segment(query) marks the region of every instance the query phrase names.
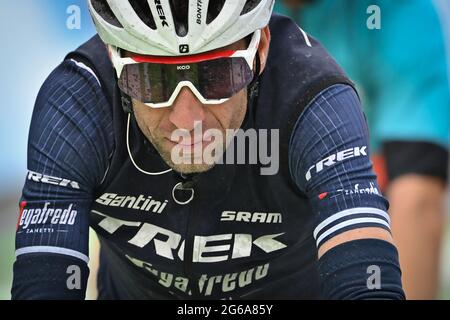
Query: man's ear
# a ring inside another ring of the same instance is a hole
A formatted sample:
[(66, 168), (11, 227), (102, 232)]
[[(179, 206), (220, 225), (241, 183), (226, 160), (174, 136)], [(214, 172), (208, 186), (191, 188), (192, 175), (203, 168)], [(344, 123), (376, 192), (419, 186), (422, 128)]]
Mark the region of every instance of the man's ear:
[(265, 26), (261, 31), (261, 38), (258, 49), (258, 53), (260, 58), (261, 67), (260, 72), (260, 75), (264, 70), (266, 66), (269, 51), (271, 36), (269, 26)]

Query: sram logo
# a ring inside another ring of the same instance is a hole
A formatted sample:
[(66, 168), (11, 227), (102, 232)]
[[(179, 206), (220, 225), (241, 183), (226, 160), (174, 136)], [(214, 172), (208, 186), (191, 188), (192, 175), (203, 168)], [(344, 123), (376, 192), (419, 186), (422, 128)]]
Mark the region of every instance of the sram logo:
[(305, 176), (307, 181), (311, 180), (312, 176), (312, 172), (316, 174), (324, 170), (325, 167), (330, 167), (342, 161), (356, 157), (363, 156), (367, 156), (366, 150), (367, 146), (357, 147), (344, 150), (330, 156), (320, 161), (316, 164), (310, 167)]
[(30, 180), (37, 182), (56, 185), (64, 187), (70, 187), (74, 189), (80, 189), (80, 187), (78, 183), (77, 182), (66, 179), (45, 175), (36, 172), (30, 171), (28, 171), (27, 179)]
[[(255, 239), (253, 235), (249, 234), (224, 234), (205, 236), (194, 236), (193, 257), (192, 262), (211, 263), (252, 256), (255, 246), (264, 252), (269, 253), (280, 250), (287, 247), (285, 244), (275, 239), (285, 233), (279, 233), (260, 236)], [(156, 254), (171, 260), (175, 260), (176, 255), (182, 262), (184, 257), (185, 240), (182, 239), (181, 235), (167, 229), (148, 223), (134, 222), (121, 220), (107, 216), (97, 211), (91, 211), (94, 213), (104, 217), (98, 225), (112, 235), (120, 228), (124, 226), (129, 227), (139, 227), (137, 233), (127, 242), (141, 248), (143, 248), (153, 242)]]
[(221, 221), (233, 221), (240, 222), (263, 223), (282, 223), (282, 217), (280, 213), (276, 213), (254, 212), (254, 213), (242, 211), (237, 212), (235, 211), (223, 211), (221, 217)]

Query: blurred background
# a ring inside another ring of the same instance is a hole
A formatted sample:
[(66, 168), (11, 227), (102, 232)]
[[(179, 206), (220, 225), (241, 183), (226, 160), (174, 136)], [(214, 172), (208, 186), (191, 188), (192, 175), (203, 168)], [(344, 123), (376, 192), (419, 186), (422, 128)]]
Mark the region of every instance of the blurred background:
[(0, 299), (10, 299), (10, 292), (12, 280), (12, 264), (15, 260), (14, 251), (15, 228), (18, 216), (18, 203), (26, 173), (26, 156), (28, 132), (35, 99), (42, 83), (49, 74), (63, 59), (68, 52), (76, 48), (96, 33), (88, 12), (85, 0), (18, 0), (14, 1), (0, 0), (0, 37), (3, 49), (0, 50), (0, 92), (2, 97), (1, 108), (3, 114), (0, 120), (0, 205)]
[[(35, 98), (42, 83), (51, 71), (61, 62), (65, 55), (95, 34), (95, 30), (90, 19), (85, 0), (18, 0), (12, 1), (0, 0), (0, 37), (3, 48), (0, 52), (0, 91), (2, 98), (2, 116), (0, 120), (0, 147), (2, 151), (0, 155), (0, 299), (9, 299), (12, 280), (12, 265), (14, 261), (14, 236), (18, 213), (18, 204), (26, 173), (26, 154), (28, 130)], [(307, 1), (286, 1), (276, 0), (276, 10), (292, 17), (308, 32), (319, 38), (345, 68), (345, 61), (352, 58), (352, 50), (345, 50), (341, 47), (336, 48), (335, 42), (346, 36), (336, 31), (329, 36), (324, 32), (315, 32), (322, 26), (324, 31), (338, 27), (331, 25), (326, 29), (324, 24), (312, 23), (310, 19), (317, 16), (317, 10), (309, 15), (301, 13), (302, 8), (299, 4)], [(438, 287), (440, 299), (450, 299), (450, 225), (448, 218), (445, 223), (442, 244)], [(331, 13), (342, 8), (332, 7), (337, 2), (355, 2), (352, 0), (318, 0), (327, 4), (321, 9), (321, 15), (333, 20)], [(393, 43), (406, 35), (388, 27), (381, 25), (385, 33), (392, 32)], [(356, 19), (358, 24), (350, 26), (348, 30), (369, 30), (365, 19), (360, 21)], [(95, 298), (95, 280), (91, 278), (88, 298)], [(441, 16), (450, 13), (448, 7), (435, 5)], [(347, 39), (343, 43), (360, 43), (366, 41), (362, 38)], [(449, 113), (433, 114), (437, 118), (449, 117)], [(446, 213), (448, 217), (448, 191), (446, 191)], [(366, 18), (370, 15), (365, 10), (359, 13)], [(357, 81), (363, 93), (368, 91)], [(449, 69), (448, 65), (441, 72), (446, 74)], [(429, 34), (430, 42), (437, 34)], [(450, 30), (450, 20), (446, 20), (448, 24), (446, 30)], [(390, 42), (380, 42), (387, 47)], [(365, 70), (366, 65), (360, 64), (361, 69)], [(376, 30), (376, 21), (371, 21)], [(443, 26), (446, 19), (441, 19)], [(351, 70), (346, 70), (352, 77)], [(403, 2), (394, 0), (388, 0), (392, 2)], [(369, 73), (376, 78), (377, 74)], [(381, 11), (381, 19), (385, 12)], [(362, 31), (361, 37), (366, 37)]]

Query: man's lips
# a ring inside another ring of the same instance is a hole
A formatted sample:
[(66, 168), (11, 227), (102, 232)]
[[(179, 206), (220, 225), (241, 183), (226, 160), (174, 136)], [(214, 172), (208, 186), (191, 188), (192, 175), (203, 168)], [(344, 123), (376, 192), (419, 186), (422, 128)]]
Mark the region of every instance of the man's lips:
[(181, 146), (193, 146), (198, 144), (204, 141), (203, 138), (197, 139), (199, 138), (196, 138), (192, 140), (190, 139), (182, 139), (178, 142), (179, 141), (170, 140), (173, 142)]
[(184, 137), (180, 139), (177, 141), (169, 138), (169, 139), (172, 143), (179, 144), (177, 145), (188, 147), (197, 145), (203, 142), (210, 142), (211, 140), (211, 135), (203, 135), (205, 136), (200, 136), (192, 138), (188, 137)]

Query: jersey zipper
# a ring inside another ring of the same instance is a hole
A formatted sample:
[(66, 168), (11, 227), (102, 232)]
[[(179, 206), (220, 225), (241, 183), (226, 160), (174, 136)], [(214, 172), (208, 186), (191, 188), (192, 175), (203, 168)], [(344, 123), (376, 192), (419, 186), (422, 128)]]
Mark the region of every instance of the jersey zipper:
[[(191, 292), (191, 297), (195, 299), (200, 298), (200, 291), (198, 285), (198, 281), (195, 276), (193, 272), (193, 250), (194, 252), (195, 223), (198, 214), (196, 208), (196, 198), (195, 195), (192, 201), (191, 200), (188, 216), (186, 234), (185, 240), (184, 261), (184, 272), (189, 281), (188, 287)], [(193, 187), (194, 191), (195, 193), (195, 187)]]

